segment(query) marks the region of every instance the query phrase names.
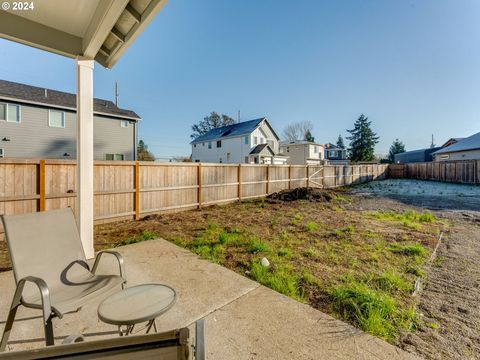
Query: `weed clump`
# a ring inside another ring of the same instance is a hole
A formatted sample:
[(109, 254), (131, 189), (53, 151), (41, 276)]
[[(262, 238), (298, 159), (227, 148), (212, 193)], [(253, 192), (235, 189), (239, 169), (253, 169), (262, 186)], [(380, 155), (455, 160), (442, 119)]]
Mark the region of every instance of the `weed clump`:
[(300, 279), (298, 275), (294, 273), (286, 267), (280, 265), (275, 267), (265, 267), (258, 262), (252, 264), (250, 271), (250, 275), (254, 280), (283, 294), (300, 301), (304, 301), (304, 294), (300, 286)]
[(395, 243), (390, 246), (389, 250), (394, 253), (410, 256), (418, 256), (423, 257), (426, 255), (427, 251), (422, 245), (417, 243), (415, 244), (406, 245), (397, 243)]
[(397, 309), (397, 305), (392, 297), (379, 291), (373, 289), (363, 283), (355, 282), (350, 282), (352, 283), (339, 285), (331, 290), (330, 294), (333, 299), (333, 307), (335, 311), (342, 315), (344, 319), (352, 322), (363, 330), (380, 337), (391, 339), (394, 335), (393, 319)]

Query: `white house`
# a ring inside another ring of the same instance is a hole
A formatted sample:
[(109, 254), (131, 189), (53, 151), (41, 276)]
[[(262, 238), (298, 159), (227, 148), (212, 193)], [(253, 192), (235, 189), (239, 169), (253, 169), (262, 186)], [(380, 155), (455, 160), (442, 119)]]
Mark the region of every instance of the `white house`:
[(321, 164), (324, 159), (324, 146), (321, 144), (305, 141), (294, 141), (290, 142), (280, 142), (280, 153), (289, 157), (289, 164), (300, 165), (316, 165)]
[(243, 163), (266, 164), (287, 164), (287, 157), (278, 155), (279, 149), (279, 138), (274, 130), (266, 118), (257, 119), (226, 126), (210, 130), (208, 133), (198, 137), (191, 142), (192, 148), (192, 162), (225, 163)]

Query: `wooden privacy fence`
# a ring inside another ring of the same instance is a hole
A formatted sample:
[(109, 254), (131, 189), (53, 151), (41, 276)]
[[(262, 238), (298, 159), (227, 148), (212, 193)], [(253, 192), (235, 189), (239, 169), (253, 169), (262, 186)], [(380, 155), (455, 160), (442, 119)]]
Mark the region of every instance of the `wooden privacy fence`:
[(460, 161), (445, 161), (421, 163), (395, 164), (389, 165), (389, 177), (394, 178), (404, 178), (441, 181), (446, 182), (451, 182), (471, 184), (480, 184), (480, 160), (464, 160)]
[[(388, 165), (328, 166), (269, 165), (186, 163), (131, 162), (123, 161), (96, 161), (94, 165), (94, 217), (97, 222), (133, 218), (138, 219), (142, 216), (154, 213), (183, 210), (244, 199), (256, 198), (285, 189), (307, 186), (328, 188), (386, 178)], [(16, 214), (70, 207), (75, 211), (76, 205), (76, 162), (69, 160), (37, 160), (1, 159), (0, 164), (0, 214)]]

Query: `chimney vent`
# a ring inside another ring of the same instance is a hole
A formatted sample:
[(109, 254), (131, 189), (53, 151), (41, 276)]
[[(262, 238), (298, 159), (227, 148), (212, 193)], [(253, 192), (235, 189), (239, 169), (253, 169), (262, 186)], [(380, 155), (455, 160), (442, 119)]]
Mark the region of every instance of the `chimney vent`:
[(44, 89), (44, 95), (46, 99), (48, 97), (48, 93), (47, 89)]

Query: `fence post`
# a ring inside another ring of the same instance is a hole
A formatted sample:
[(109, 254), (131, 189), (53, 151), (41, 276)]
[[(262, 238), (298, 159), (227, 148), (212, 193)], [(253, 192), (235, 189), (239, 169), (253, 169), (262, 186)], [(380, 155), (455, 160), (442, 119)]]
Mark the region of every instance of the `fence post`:
[(136, 160), (134, 169), (135, 173), (135, 220), (139, 220), (140, 218), (140, 168), (139, 161), (137, 161)]
[(238, 188), (237, 190), (238, 194), (238, 199), (241, 200), (241, 164), (238, 164), (237, 172)]
[(292, 167), (293, 166), (289, 165), (288, 172), (288, 189), (291, 190), (291, 171)]
[(269, 173), (270, 165), (267, 164), (266, 173), (266, 193), (268, 196), (269, 192), (269, 187), (270, 175)]
[(306, 165), (306, 179), (307, 177), (306, 184), (307, 189), (309, 186), (309, 167), (310, 166)]
[(45, 211), (45, 199), (46, 201), (45, 192), (45, 160), (40, 160), (39, 165), (38, 181), (39, 193), (39, 199), (38, 208), (40, 212)]
[(197, 172), (198, 187), (197, 192), (198, 205), (198, 209), (201, 209), (202, 207), (202, 167), (201, 163), (198, 163)]

